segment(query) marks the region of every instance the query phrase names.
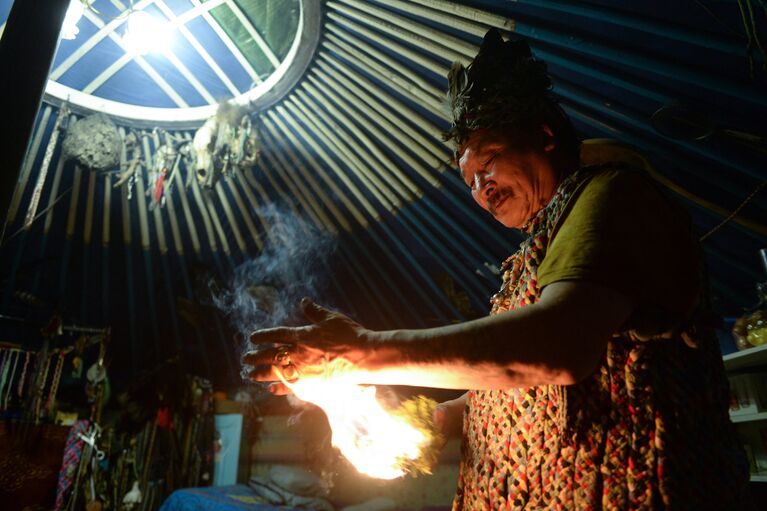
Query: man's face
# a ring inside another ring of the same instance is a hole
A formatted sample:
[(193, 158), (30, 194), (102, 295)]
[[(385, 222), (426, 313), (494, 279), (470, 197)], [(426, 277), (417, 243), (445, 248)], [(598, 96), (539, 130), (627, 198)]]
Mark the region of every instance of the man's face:
[[(458, 162), (464, 182), (470, 187), (474, 200), (504, 225), (511, 228), (520, 228), (542, 207), (548, 202), (556, 189), (558, 179), (556, 173), (552, 167), (549, 154), (554, 147), (553, 137), (542, 149), (521, 149), (513, 147), (508, 137), (498, 130), (478, 130), (473, 132), (459, 154)], [(544, 131), (550, 136), (550, 130), (544, 126)]]

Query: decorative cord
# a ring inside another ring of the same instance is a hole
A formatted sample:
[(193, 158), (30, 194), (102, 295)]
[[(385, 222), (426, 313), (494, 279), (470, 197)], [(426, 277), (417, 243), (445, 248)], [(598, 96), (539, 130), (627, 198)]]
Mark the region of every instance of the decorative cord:
[(45, 410), (50, 414), (52, 410), (55, 400), (55, 398), (58, 388), (60, 382), (65, 354), (66, 353), (60, 351), (54, 372), (45, 406)]
[(700, 237), (699, 242), (703, 242), (719, 230), (726, 224), (739, 214), (740, 211), (763, 189), (767, 186), (767, 181), (763, 181), (745, 198), (737, 208), (718, 224), (702, 236)]
[(46, 385), (48, 373), (50, 368), (51, 356), (45, 353), (46, 358), (44, 367), (41, 376), (38, 388), (36, 390), (34, 401), (34, 415), (36, 422), (40, 417), (40, 407), (42, 399), (41, 399)]

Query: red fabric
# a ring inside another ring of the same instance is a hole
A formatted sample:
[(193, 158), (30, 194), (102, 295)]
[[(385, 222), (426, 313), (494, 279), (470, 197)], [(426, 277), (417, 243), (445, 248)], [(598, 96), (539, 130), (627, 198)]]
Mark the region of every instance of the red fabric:
[(172, 413), (170, 409), (166, 407), (157, 409), (156, 422), (158, 427), (165, 429), (173, 429)]
[(156, 182), (155, 189), (154, 198), (156, 202), (159, 202), (162, 197), (163, 191), (163, 185), (166, 173), (161, 173), (158, 178)]

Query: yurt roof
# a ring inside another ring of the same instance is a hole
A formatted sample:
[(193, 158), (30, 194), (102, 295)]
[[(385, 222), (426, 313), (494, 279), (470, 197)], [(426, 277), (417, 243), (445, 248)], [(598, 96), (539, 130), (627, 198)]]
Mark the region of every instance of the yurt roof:
[[(653, 163), (655, 176), (688, 210), (701, 236), (715, 228), (753, 192), (752, 200), (704, 241), (716, 310), (733, 317), (756, 302), (755, 283), (765, 280), (756, 254), (766, 240), (765, 160), (766, 68), (767, 21), (761, 6), (753, 2), (636, 2), (373, 0), (140, 0), (95, 0), (87, 2), (76, 39), (61, 41), (11, 210), (10, 237), (3, 248), (3, 314), (30, 318), (56, 307), (72, 322), (112, 327), (131, 372), (180, 354), (210, 367), (222, 351), (230, 377), (235, 378), (239, 353), (231, 341), (227, 315), (203, 321), (212, 279), (222, 286), (244, 276), (236, 269), (253, 260), (266, 288), (286, 281), (325, 280), (317, 297), (377, 328), (432, 325), (483, 315), (498, 283), (497, 269), (522, 238), (474, 206), (452, 163), (452, 147), (439, 136), (450, 124), (444, 103), (447, 71), (453, 61), (470, 62), (488, 28), (499, 28), (505, 37), (526, 37), (536, 55), (548, 63), (554, 92), (584, 138), (611, 138), (636, 147)], [(142, 133), (147, 169), (164, 136), (190, 137), (223, 99), (247, 105), (259, 137), (259, 157), (253, 169), (225, 177), (209, 193), (180, 177), (163, 208), (148, 208), (149, 181), (138, 179), (132, 192), (113, 187), (117, 173), (96, 174), (61, 161), (58, 148), (43, 181), (38, 218), (30, 229), (22, 229), (62, 102), (68, 102), (74, 119), (99, 110), (112, 117), (123, 137), (130, 129)], [(332, 237), (333, 243), (320, 245), (327, 253), (293, 253), (293, 266), (276, 266), (285, 275), (270, 280), (263, 256), (279, 256), (269, 249), (278, 210), (298, 219), (298, 239)], [(123, 44), (129, 9), (145, 11), (168, 25), (172, 41), (167, 50), (135, 56)], [(35, 296), (44, 306), (35, 314), (19, 293)], [(283, 296), (289, 300), (313, 289), (299, 285)], [(8, 15), (12, 1), (0, 0), (0, 22)], [(683, 133), (673, 115), (694, 126)]]

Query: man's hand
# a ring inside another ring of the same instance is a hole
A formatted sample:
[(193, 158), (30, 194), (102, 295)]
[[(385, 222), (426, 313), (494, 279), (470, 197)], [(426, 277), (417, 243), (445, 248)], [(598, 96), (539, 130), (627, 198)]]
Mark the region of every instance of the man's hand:
[(438, 404), (434, 412), (433, 419), (434, 424), (446, 439), (461, 437), (462, 432), (463, 416), (467, 400), (467, 392), (461, 396), (455, 399), (443, 402)]
[[(299, 327), (278, 327), (255, 331), (250, 338), (251, 343), (260, 348), (244, 354), (243, 362), (255, 368), (248, 375), (254, 381), (276, 382), (280, 380), (279, 372), (287, 380), (325, 376), (330, 372), (348, 373), (365, 356), (364, 347), (366, 343), (366, 329), (345, 315), (322, 307), (314, 303), (307, 297), (300, 302), (304, 315), (312, 324)], [(281, 383), (270, 386), (271, 391), (277, 394), (283, 394), (288, 391)]]

